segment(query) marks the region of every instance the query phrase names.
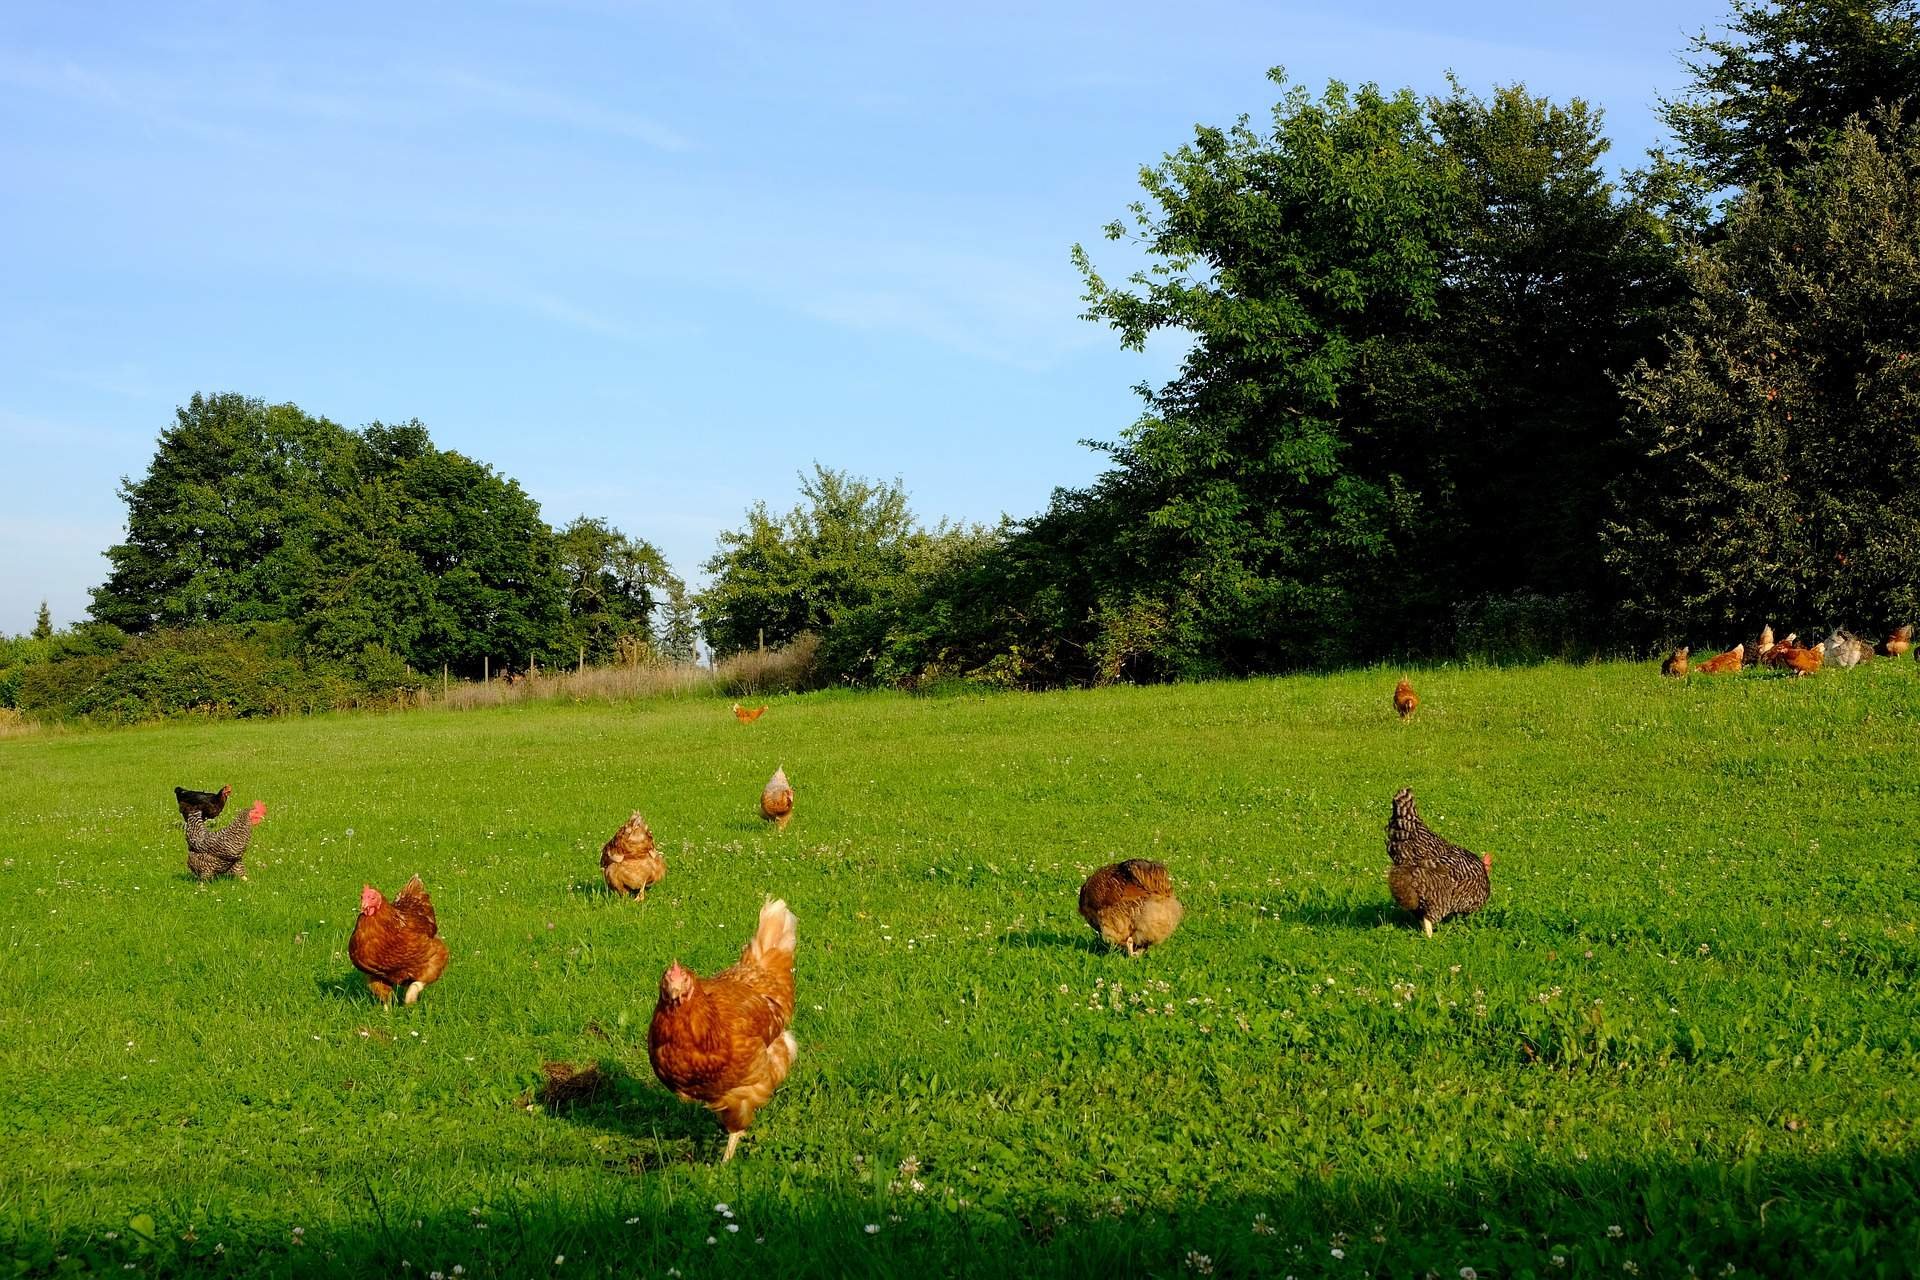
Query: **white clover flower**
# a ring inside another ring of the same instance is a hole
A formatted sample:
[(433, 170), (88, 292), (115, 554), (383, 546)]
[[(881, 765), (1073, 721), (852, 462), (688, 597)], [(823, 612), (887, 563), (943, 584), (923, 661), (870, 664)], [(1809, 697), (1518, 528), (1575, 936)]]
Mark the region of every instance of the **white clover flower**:
[(878, 1233), (881, 1227), (876, 1223), (867, 1223), (864, 1228), (865, 1233), (869, 1235), (874, 1235)]
[(726, 1231), (730, 1233), (737, 1233), (740, 1229), (739, 1224), (730, 1222), (726, 1226)]
[(1460, 1268), (1458, 1273), (1462, 1280), (1478, 1280), (1477, 1272), (1472, 1266), (1464, 1266)]
[(1621, 1238), (1624, 1234), (1623, 1229), (1620, 1225), (1615, 1224), (1607, 1226), (1607, 1234), (1609, 1238)]
[(1342, 1260), (1345, 1256), (1344, 1250), (1338, 1247), (1330, 1248), (1330, 1253), (1333, 1258), (1337, 1260)]

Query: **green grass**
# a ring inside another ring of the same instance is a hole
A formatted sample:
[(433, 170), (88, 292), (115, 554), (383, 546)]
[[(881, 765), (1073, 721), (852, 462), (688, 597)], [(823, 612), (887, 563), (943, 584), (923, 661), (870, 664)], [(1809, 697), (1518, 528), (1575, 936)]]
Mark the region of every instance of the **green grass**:
[[(1920, 970), (1920, 668), (1886, 662), (1797, 682), (1757, 675), (1677, 684), (1630, 666), (1425, 673), (1417, 719), (1394, 722), (1390, 673), (984, 699), (833, 695), (781, 700), (750, 728), (709, 700), (173, 727), (0, 741), (0, 1259), (30, 1273), (449, 1275), (1018, 1274), (1528, 1275), (1909, 1274), (1919, 1253)], [(784, 895), (800, 917), (798, 1064), (731, 1166), (718, 1166), (719, 1126), (654, 1083), (643, 1043), (660, 971), (677, 956), (704, 973), (732, 961), (765, 894)], [(1392, 790), (1406, 783), (1437, 830), (1496, 858), (1492, 904), (1426, 941), (1389, 912), (1382, 833)], [(372, 1006), (344, 951), (363, 879), (391, 891), (417, 870), (431, 888), (454, 959), (417, 1008)], [(1073, 908), (1079, 879), (1098, 863), (1135, 854), (1168, 859), (1190, 914), (1170, 943), (1137, 961), (1098, 950)], [(244, 883), (190, 881), (170, 787), (222, 784), (271, 804)], [(670, 874), (643, 906), (599, 891), (597, 846), (637, 806), (663, 841)], [(606, 1099), (559, 1115), (525, 1103), (545, 1058), (602, 1062), (615, 1083)], [(783, 762), (799, 792), (795, 824), (779, 836), (754, 817), (760, 785)]]

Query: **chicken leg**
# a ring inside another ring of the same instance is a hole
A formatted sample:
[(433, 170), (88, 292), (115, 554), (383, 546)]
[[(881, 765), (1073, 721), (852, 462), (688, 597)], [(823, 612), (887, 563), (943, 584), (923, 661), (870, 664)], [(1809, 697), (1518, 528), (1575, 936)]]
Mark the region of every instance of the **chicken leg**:
[(1428, 938), (1432, 937), (1434, 932), (1432, 918), (1423, 915), (1421, 923), (1422, 923), (1423, 935)]
[(406, 986), (404, 997), (404, 1003), (410, 1006), (416, 1002), (424, 989), (425, 983), (415, 979)]
[(738, 1146), (744, 1135), (744, 1131), (733, 1131), (729, 1135), (725, 1152), (722, 1163), (729, 1162), (733, 1157)]
[(368, 987), (375, 999), (384, 1005), (390, 1005), (393, 997), (393, 989), (391, 985), (377, 979), (369, 978)]

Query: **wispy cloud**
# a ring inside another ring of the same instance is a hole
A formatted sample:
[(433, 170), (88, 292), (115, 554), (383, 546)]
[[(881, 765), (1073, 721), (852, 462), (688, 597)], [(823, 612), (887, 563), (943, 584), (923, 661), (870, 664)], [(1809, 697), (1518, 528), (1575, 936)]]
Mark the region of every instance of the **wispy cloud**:
[(679, 152), (691, 150), (694, 144), (681, 133), (649, 117), (621, 109), (606, 107), (585, 98), (518, 85), (461, 70), (443, 70), (430, 75), (430, 82), (465, 96), (469, 103), (491, 107), (511, 116), (630, 138), (662, 151)]

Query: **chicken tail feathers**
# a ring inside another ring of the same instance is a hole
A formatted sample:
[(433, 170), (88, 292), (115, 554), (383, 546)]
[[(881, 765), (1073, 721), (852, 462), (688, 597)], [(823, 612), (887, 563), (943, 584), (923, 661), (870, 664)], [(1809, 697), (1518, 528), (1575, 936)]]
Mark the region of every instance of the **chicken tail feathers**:
[(1146, 859), (1129, 859), (1119, 864), (1120, 874), (1148, 893), (1170, 895), (1173, 891), (1172, 882), (1165, 863)]
[(797, 946), (797, 919), (783, 900), (776, 899), (767, 903), (762, 909), (755, 934), (743, 952), (743, 959), (764, 965), (777, 956), (790, 966)]

